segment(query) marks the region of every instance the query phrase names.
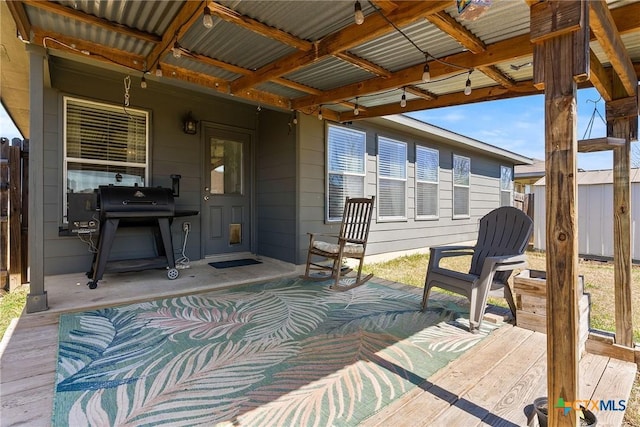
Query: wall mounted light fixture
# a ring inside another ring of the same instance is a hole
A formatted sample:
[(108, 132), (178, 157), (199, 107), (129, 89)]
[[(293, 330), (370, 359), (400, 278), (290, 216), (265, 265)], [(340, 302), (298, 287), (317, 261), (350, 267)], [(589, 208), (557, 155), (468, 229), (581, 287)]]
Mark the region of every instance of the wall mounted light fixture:
[(183, 125), (183, 129), (184, 133), (193, 135), (197, 133), (197, 125), (198, 121), (196, 121), (193, 117), (191, 112), (190, 111), (184, 120)]

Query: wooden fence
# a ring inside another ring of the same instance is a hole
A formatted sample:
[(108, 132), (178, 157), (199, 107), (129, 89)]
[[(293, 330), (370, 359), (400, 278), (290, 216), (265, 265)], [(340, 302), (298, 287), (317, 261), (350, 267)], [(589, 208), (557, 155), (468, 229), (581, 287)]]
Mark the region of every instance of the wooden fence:
[(29, 141), (15, 138), (11, 142), (6, 138), (0, 138), (0, 288), (12, 290), (28, 282), (28, 165)]

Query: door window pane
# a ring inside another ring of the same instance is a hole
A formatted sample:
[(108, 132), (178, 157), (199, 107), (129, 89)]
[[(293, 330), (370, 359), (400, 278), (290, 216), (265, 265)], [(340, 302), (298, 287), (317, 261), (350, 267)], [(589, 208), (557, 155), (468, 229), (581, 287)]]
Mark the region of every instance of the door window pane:
[(383, 219), (402, 219), (406, 218), (406, 170), (407, 148), (406, 143), (382, 137), (378, 137), (378, 218)]
[(453, 155), (453, 218), (470, 217), (470, 208), (469, 204), (470, 198), (470, 158), (456, 155)]
[(242, 194), (242, 143), (240, 142), (212, 138), (210, 142), (210, 194), (234, 194), (238, 195)]

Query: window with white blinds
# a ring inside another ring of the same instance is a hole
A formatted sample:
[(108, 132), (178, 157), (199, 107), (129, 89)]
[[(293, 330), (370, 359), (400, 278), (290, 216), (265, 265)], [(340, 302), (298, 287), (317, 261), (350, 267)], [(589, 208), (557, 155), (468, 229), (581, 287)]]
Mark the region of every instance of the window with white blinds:
[(328, 125), (327, 136), (327, 167), (328, 173), (327, 186), (328, 208), (327, 221), (341, 221), (343, 212), (345, 199), (349, 197), (364, 197), (364, 186), (366, 170), (365, 163), (366, 133), (357, 130), (336, 126)]
[(508, 166), (501, 166), (500, 171), (501, 171), (500, 178), (500, 206), (512, 206), (513, 196), (513, 169)]
[(433, 219), (439, 217), (439, 151), (421, 146), (416, 145), (416, 159), (415, 163), (416, 173), (416, 217), (423, 219)]
[(470, 158), (456, 155), (453, 155), (453, 218), (466, 218), (470, 216)]
[(73, 98), (64, 97), (64, 181), (67, 187), (64, 193), (63, 214), (66, 223), (67, 208), (67, 193), (76, 192), (91, 192), (100, 185), (144, 185), (148, 180), (148, 112), (129, 108), (125, 111), (123, 107)]
[(381, 220), (400, 219), (406, 219), (406, 174), (407, 144), (403, 142), (397, 141), (383, 137), (378, 137), (378, 196), (377, 200), (378, 210), (378, 217)]

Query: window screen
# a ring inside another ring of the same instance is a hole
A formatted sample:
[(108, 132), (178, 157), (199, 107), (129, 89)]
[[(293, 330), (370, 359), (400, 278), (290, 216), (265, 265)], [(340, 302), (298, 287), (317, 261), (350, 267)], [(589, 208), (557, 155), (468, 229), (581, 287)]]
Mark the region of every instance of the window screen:
[(500, 183), (500, 206), (512, 206), (513, 196), (513, 168), (506, 166), (501, 166)]
[(346, 197), (364, 197), (365, 159), (366, 133), (359, 131), (337, 126), (329, 125), (327, 133), (327, 155), (328, 175), (327, 180), (328, 208), (327, 219), (332, 222), (341, 220)]
[(453, 218), (470, 217), (470, 212), (470, 158), (456, 155), (453, 155)]
[(383, 219), (406, 218), (406, 170), (407, 148), (406, 143), (397, 141), (382, 137), (378, 137), (378, 218)]
[(439, 154), (438, 150), (428, 148), (420, 146), (416, 146), (416, 216), (419, 218), (437, 218), (439, 215), (438, 211), (439, 207)]
[(66, 185), (63, 203), (63, 215), (66, 223), (67, 207), (67, 194), (72, 192), (81, 193), (93, 192), (100, 185), (145, 185), (148, 177), (148, 113), (129, 108), (125, 111), (123, 107), (64, 97), (64, 181)]

